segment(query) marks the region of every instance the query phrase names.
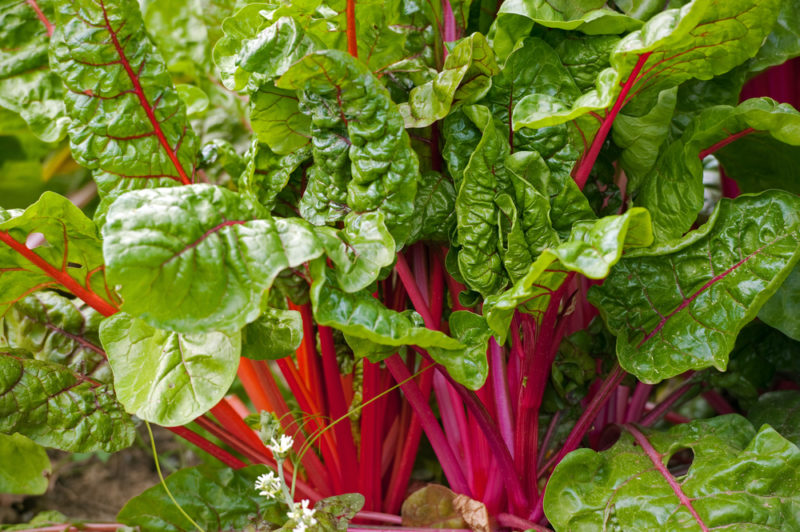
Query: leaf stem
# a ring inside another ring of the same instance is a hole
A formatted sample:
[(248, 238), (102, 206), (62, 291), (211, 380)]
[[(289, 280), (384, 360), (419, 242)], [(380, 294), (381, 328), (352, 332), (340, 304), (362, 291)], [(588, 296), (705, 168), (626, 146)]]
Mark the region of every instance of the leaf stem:
[(34, 10), (37, 16), (42, 23), (45, 27), (48, 37), (52, 37), (54, 30), (54, 26), (48, 19), (35, 0), (26, 0), (27, 4)]
[(346, 31), (347, 35), (348, 51), (350, 55), (356, 58), (358, 57), (357, 34), (356, 29), (355, 0), (347, 0), (346, 5)]
[(661, 454), (657, 452), (644, 435), (633, 425), (628, 424), (624, 426), (631, 434), (644, 451), (653, 464), (656, 469), (667, 482), (679, 500), (681, 504), (687, 508), (698, 524), (703, 532), (709, 532), (709, 528), (702, 520), (693, 506), (691, 501), (682, 490), (681, 487), (663, 463)]
[(606, 116), (593, 140), (588, 152), (584, 156), (579, 163), (573, 176), (575, 181), (580, 189), (583, 189), (587, 181), (602, 147), (617, 115), (624, 105), (626, 97), (637, 80), (638, 76), (651, 54), (651, 52), (647, 52), (640, 56), (629, 77), (625, 83), (611, 110)]
[(646, 427), (650, 426), (659, 420), (662, 416), (666, 414), (673, 405), (690, 390), (699, 386), (695, 383), (690, 381), (675, 390), (643, 417), (639, 423), (639, 425)]
[(754, 128), (750, 127), (738, 133), (730, 135), (724, 139), (714, 144), (708, 148), (700, 152), (699, 157), (702, 162), (707, 156), (712, 154), (722, 148), (735, 141), (756, 131)]
[(8, 232), (0, 231), (0, 241), (6, 244), (76, 296), (82, 300), (105, 317), (115, 314), (119, 309), (111, 303), (102, 298), (90, 289), (82, 286), (65, 271), (59, 270), (48, 263), (24, 244), (13, 238)]

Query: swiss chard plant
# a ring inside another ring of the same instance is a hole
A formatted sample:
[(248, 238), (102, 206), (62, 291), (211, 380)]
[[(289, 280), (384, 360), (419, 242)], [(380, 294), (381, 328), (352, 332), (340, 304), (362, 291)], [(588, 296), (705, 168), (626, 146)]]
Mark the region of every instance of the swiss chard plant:
[(800, 111), (767, 97), (739, 100), (745, 82), (800, 55), (800, 4), (792, 0), (299, 0), (1, 0), (0, 13), (0, 412), (0, 493), (42, 493), (47, 487), (48, 449), (116, 452), (133, 444), (139, 424), (160, 424), (209, 454), (208, 464), (178, 471), (127, 503), (114, 524), (78, 524), (86, 530), (309, 530), (427, 529), (518, 530), (796, 530), (800, 521)]

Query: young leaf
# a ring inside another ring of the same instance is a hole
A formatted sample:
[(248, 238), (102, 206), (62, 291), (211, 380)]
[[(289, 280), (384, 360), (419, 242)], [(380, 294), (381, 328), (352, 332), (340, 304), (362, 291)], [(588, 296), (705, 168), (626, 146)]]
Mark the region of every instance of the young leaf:
[(110, 203), (123, 191), (192, 183), (198, 140), (187, 122), (185, 107), (174, 87), (162, 58), (146, 33), (137, 1), (123, 0), (109, 3), (105, 0), (87, 3), (61, 2), (51, 46), (52, 63), (68, 89), (66, 97), (67, 112), (72, 119), (69, 131), (73, 155), (80, 164), (92, 170), (102, 200), (98, 213), (101, 218)]
[(617, 353), (621, 366), (644, 382), (654, 383), (692, 369), (700, 369), (712, 366), (724, 371), (738, 332), (753, 319), (766, 300), (772, 295), (800, 258), (800, 198), (782, 191), (768, 191), (756, 196), (745, 195), (733, 200), (723, 199), (707, 224), (683, 238), (636, 253), (618, 263), (603, 285), (591, 288), (589, 299), (598, 308), (609, 327), (617, 337)]
[(157, 329), (124, 313), (118, 313), (102, 322), (100, 329), (100, 337), (112, 368), (117, 397), (127, 411), (145, 420), (165, 426), (176, 426), (188, 423), (218, 403), (227, 392), (236, 375), (241, 347), (241, 337), (239, 333), (228, 335), (218, 332), (183, 334)]
[(419, 128), (426, 127), (447, 115), (453, 107), (462, 104), (474, 103), (484, 96), (491, 86), (491, 77), (498, 73), (499, 69), (494, 60), (494, 55), (485, 37), (479, 33), (474, 33), (457, 44), (446, 58), (442, 71), (432, 80), (411, 90), (408, 102), (400, 105), (399, 109), (404, 119), (406, 128)]
[(570, 238), (554, 247), (546, 249), (529, 267), (527, 272), (509, 289), (499, 294), (487, 297), (484, 302), (483, 313), (498, 342), (503, 344), (507, 337), (512, 317), (517, 307), (524, 305), (527, 312), (539, 314), (548, 306), (551, 295), (562, 285), (570, 271), (578, 272), (590, 278), (601, 279), (606, 277), (614, 264), (620, 260), (624, 249), (648, 246), (653, 242), (649, 214), (645, 209), (633, 208), (622, 215), (609, 216), (593, 222), (585, 221), (576, 223)]
[(335, 266), (334, 273), (338, 286), (347, 292), (356, 292), (369, 286), (378, 276), (382, 268), (393, 264), (395, 257), (395, 244), (384, 223), (383, 214), (379, 212), (359, 214), (352, 212), (345, 217), (343, 230), (337, 230), (327, 227), (321, 227), (316, 230), (316, 234), (328, 257)]
[[(258, 476), (268, 471), (265, 465), (254, 465), (236, 470), (206, 465), (182, 469), (166, 478), (166, 484), (178, 505), (198, 524), (207, 530), (222, 530), (229, 529), (246, 530), (250, 527), (270, 530), (278, 522), (274, 520), (280, 517), (278, 503), (263, 498), (253, 486)], [(117, 520), (121, 523), (146, 530), (158, 530), (166, 532), (189, 532), (197, 529), (186, 518), (169, 496), (161, 484), (157, 484), (130, 500), (117, 515)], [(263, 519), (265, 507), (271, 519)]]
[(704, 110), (686, 129), (681, 139), (668, 146), (659, 158), (652, 171), (645, 179), (632, 184), (641, 186), (636, 202), (651, 211), (657, 240), (662, 241), (679, 237), (690, 228), (703, 205), (702, 160), (707, 153), (713, 152), (723, 164), (727, 175), (735, 178), (745, 192), (759, 192), (768, 188), (777, 187), (800, 193), (800, 186), (795, 185), (790, 170), (800, 159), (800, 113), (787, 104), (780, 104), (768, 98), (756, 98), (744, 102), (736, 107), (717, 106)]
[[(240, 175), (239, 184), (240, 190), (245, 191), (253, 196), (265, 207), (273, 210), (280, 201), (279, 195), (288, 185), (293, 174), (311, 155), (310, 147), (301, 148), (285, 156), (281, 156), (272, 151), (267, 145), (254, 140), (246, 155), (246, 166), (244, 172)], [(289, 205), (294, 210), (295, 204)]]
[[(678, 425), (664, 433), (628, 426), (614, 446), (600, 453), (585, 448), (572, 452), (557, 466), (548, 484), (544, 500), (544, 512), (556, 530), (599, 529), (614, 526), (624, 530), (649, 530), (656, 531), (730, 529), (743, 530), (780, 529), (785, 530), (799, 527), (797, 487), (800, 483), (800, 450), (769, 427), (764, 427), (756, 433), (751, 424), (740, 416), (730, 415)], [(694, 458), (687, 472), (674, 474), (666, 468), (669, 458), (682, 449), (691, 449)]]
[(279, 272), (319, 256), (323, 251), (309, 225), (298, 219), (273, 219), (257, 204), (228, 190), (208, 185), (193, 185), (185, 187), (132, 191), (120, 197), (108, 212), (103, 244), (110, 274), (124, 301), (122, 309), (156, 327), (187, 333), (213, 330), (237, 331), (260, 315), (262, 298)]
[(290, 355), (296, 351), (300, 345), (303, 337), (303, 325), (302, 318), (299, 312), (292, 310), (286, 310), (274, 308), (267, 308), (257, 320), (247, 325), (242, 331), (242, 354), (251, 360), (273, 360), (282, 358)]
[(17, 433), (10, 435), (0, 434), (0, 493), (11, 494), (42, 495), (46, 491), (49, 485), (48, 477), (52, 470), (51, 463), (44, 448), (22, 435)]
[(415, 200), (415, 210), (413, 231), (409, 237), (409, 243), (424, 240), (441, 241), (446, 242), (451, 231), (455, 224), (455, 204), (456, 192), (452, 182), (446, 175), (432, 171), (428, 171), (421, 176)]
[(0, 433), (11, 434), (18, 432), (42, 445), (72, 452), (88, 452), (98, 450), (113, 452), (127, 447), (133, 443), (135, 433), (133, 423), (117, 401), (110, 385), (98, 384), (58, 364), (31, 359), (19, 354), (0, 353)]
[(0, 349), (19, 350), (27, 352), (38, 360), (61, 364), (73, 371), (103, 383), (110, 382), (112, 377), (97, 335), (102, 316), (80, 300), (68, 298), (51, 291), (41, 291), (29, 295), (12, 306), (0, 320)]
[(106, 283), (101, 244), (95, 224), (67, 199), (52, 192), (45, 192), (38, 201), (23, 212), (0, 210), (0, 291), (2, 298), (0, 305), (0, 315), (5, 314), (10, 306), (32, 292), (48, 287), (58, 287), (68, 290), (105, 315), (113, 314), (116, 310), (110, 290)]
[(45, 141), (51, 142), (63, 139), (69, 122), (63, 101), (64, 91), (62, 83), (58, 76), (50, 70), (48, 63), (48, 48), (54, 20), (53, 2), (49, 0), (32, 1), (28, 2), (5, 2), (0, 9), (0, 105), (17, 113), (24, 119), (36, 136)]
[(341, 205), (343, 186), (346, 186), (346, 204), (350, 211), (363, 212), (378, 210), (384, 214), (386, 224), (399, 246), (404, 243), (410, 232), (419, 173), (417, 156), (410, 146), (409, 138), (396, 105), (378, 79), (363, 65), (345, 52), (329, 50), (310, 54), (297, 63), (277, 81), (278, 88), (298, 90), (303, 111), (311, 115), (315, 165), (314, 171), (309, 173), (309, 182), (301, 206), (301, 213), (307, 217), (304, 208), (313, 215), (312, 222), (319, 225), (330, 218), (329, 210), (344, 212)]
[(611, 68), (605, 70), (598, 77), (595, 90), (589, 91), (568, 106), (553, 109), (552, 102), (543, 100), (535, 95), (524, 98), (515, 106), (513, 120), (516, 128), (523, 126), (534, 128), (567, 122), (590, 112), (604, 109), (611, 106), (625, 80), (635, 75), (629, 96), (655, 94), (693, 78), (706, 79), (725, 73), (755, 55), (774, 24), (781, 0), (734, 0), (722, 3), (711, 0), (696, 0), (680, 8), (663, 11), (649, 20), (642, 28), (627, 35), (620, 41), (611, 55)]

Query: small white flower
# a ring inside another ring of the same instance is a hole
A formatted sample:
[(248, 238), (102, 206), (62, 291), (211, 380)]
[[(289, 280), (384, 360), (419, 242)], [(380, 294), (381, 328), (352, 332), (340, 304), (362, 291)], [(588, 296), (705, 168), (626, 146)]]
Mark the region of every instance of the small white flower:
[(289, 519), (297, 522), (292, 532), (305, 532), (308, 527), (315, 525), (318, 521), (312, 516), (315, 514), (315, 510), (308, 507), (310, 500), (304, 499), (300, 502), (295, 502), (292, 508), (287, 515)]
[(268, 447), (277, 458), (285, 458), (286, 456), (292, 448), (294, 443), (293, 438), (290, 436), (285, 434), (280, 436), (280, 440), (278, 441), (274, 438), (272, 438)]
[(276, 498), (282, 489), (281, 481), (271, 470), (268, 473), (260, 475), (255, 483), (255, 489), (259, 491), (259, 495), (267, 497), (271, 499)]

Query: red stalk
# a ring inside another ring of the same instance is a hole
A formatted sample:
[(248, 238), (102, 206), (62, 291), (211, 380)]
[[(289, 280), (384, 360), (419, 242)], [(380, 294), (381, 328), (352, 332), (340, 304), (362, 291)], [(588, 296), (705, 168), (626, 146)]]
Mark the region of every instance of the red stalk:
[[(333, 419), (338, 419), (346, 415), (348, 411), (336, 358), (335, 347), (331, 329), (323, 326), (318, 326), (318, 330), (322, 354), (323, 373), (330, 414)], [(357, 490), (358, 469), (357, 454), (350, 424), (349, 422), (343, 421), (333, 426), (335, 438), (341, 465), (343, 488), (349, 492)]]
[(74, 525), (63, 524), (32, 528), (26, 529), (27, 532), (114, 532), (125, 526), (117, 523), (82, 523), (79, 525)]
[(176, 427), (167, 427), (168, 430), (188, 441), (219, 460), (229, 467), (235, 469), (239, 469), (246, 466), (246, 464), (226, 451), (204, 438), (198, 434), (183, 426)]
[(82, 286), (66, 272), (66, 248), (68, 244), (65, 238), (65, 259), (61, 270), (56, 269), (25, 245), (12, 237), (9, 232), (0, 231), (0, 240), (6, 244), (46, 274), (82, 300), (105, 317), (111, 316), (117, 312), (118, 308), (101, 297), (87, 287)]
[(257, 464), (275, 464), (274, 460), (264, 451), (263, 444), (257, 449), (252, 447), (246, 442), (238, 438), (233, 434), (206, 416), (204, 415), (195, 419), (195, 423), (221, 441), (243, 456), (252, 463)]
[(237, 438), (245, 442), (251, 447), (255, 449), (259, 449), (264, 447), (262, 441), (227, 402), (224, 397), (220, 402), (211, 409), (211, 412), (223, 427)]
[(640, 419), (644, 412), (646, 403), (652, 389), (652, 385), (641, 382), (638, 382), (627, 409), (627, 413), (624, 419), (624, 423), (630, 423)]
[(617, 115), (624, 105), (626, 97), (637, 80), (639, 74), (652, 52), (648, 52), (640, 56), (629, 77), (625, 83), (611, 110), (604, 119), (588, 151), (579, 163), (573, 176), (575, 181), (582, 191), (586, 183), (602, 147)]
[(349, 54), (357, 58), (358, 56), (357, 36), (356, 27), (355, 4), (355, 0), (347, 0), (346, 7), (346, 20), (347, 24), (346, 28), (348, 49)]
[(716, 143), (710, 147), (700, 152), (699, 157), (702, 162), (707, 156), (712, 154), (722, 148), (735, 141), (756, 131), (754, 128), (750, 127), (738, 133), (730, 135), (724, 139)]
[(702, 396), (715, 411), (720, 415), (732, 414), (737, 412), (720, 394), (712, 390), (708, 390), (702, 393)]
[(499, 428), (507, 447), (512, 454), (513, 459), (513, 435), (514, 419), (511, 406), (505, 362), (505, 358), (502, 347), (498, 345), (493, 336), (489, 342), (489, 355), (490, 373), (492, 388)]
[[(360, 474), (359, 490), (366, 499), (364, 509), (379, 511), (381, 502), (381, 461), (382, 455), (381, 440), (383, 435), (379, 428), (381, 420), (380, 418), (383, 400), (379, 400), (365, 406), (361, 412), (361, 436), (359, 474)], [(376, 397), (379, 393), (379, 366), (363, 359), (363, 402), (365, 403)]]
[(419, 288), (405, 258), (402, 254), (398, 254), (395, 270), (403, 285), (415, 309), (422, 317), (426, 327), (435, 330), (439, 330), (439, 325), (435, 320), (428, 307), (426, 301)]
[(497, 521), (501, 526), (515, 530), (533, 530), (537, 532), (551, 532), (548, 528), (543, 527), (524, 519), (507, 513), (501, 513), (496, 516)]
[(386, 359), (386, 365), (397, 383), (403, 382), (401, 388), (409, 402), (419, 418), (422, 426), (440, 462), (444, 473), (452, 489), (459, 493), (472, 497), (472, 493), (457, 460), (444, 435), (429, 404), (416, 382), (410, 380), (411, 374), (399, 356), (396, 354)]

